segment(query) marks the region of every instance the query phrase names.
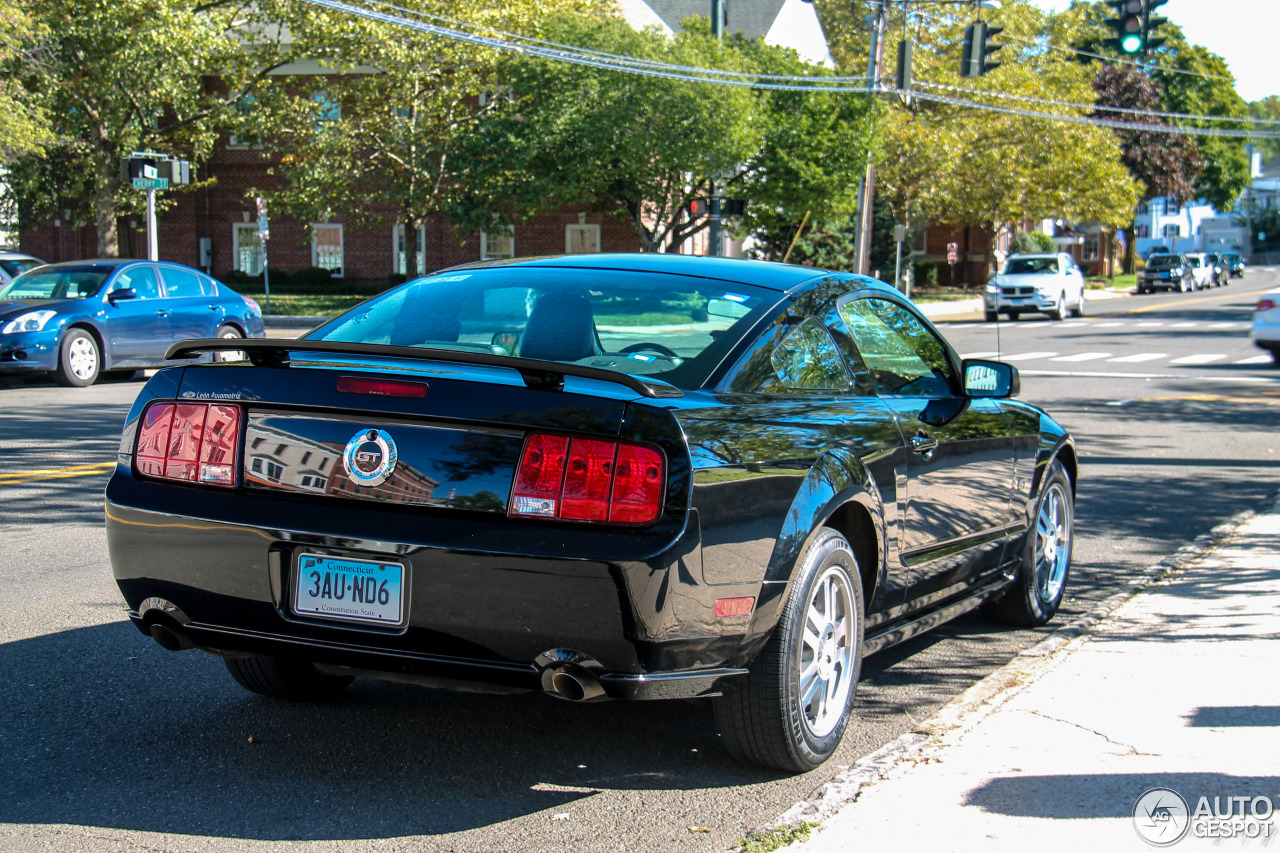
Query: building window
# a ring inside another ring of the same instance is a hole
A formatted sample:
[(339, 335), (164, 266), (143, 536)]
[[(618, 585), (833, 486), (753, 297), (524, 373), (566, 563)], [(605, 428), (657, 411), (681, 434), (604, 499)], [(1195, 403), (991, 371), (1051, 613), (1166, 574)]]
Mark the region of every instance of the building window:
[(333, 276), (339, 278), (344, 276), (343, 226), (339, 224), (312, 224), (312, 265), (330, 270)]
[(313, 93), (314, 113), (317, 126), (322, 127), (341, 119), (341, 105), (324, 90)]
[[(405, 230), (404, 224), (398, 224), (393, 229), (393, 255), (394, 271), (409, 276), (406, 263)], [(425, 261), (425, 247), (426, 228), (424, 224), (417, 229), (416, 263), (414, 275), (423, 276), (426, 272)]]
[(927, 253), (927, 238), (928, 228), (918, 231), (911, 235), (911, 244), (913, 253), (922, 255)]
[(250, 275), (257, 275), (262, 273), (262, 248), (258, 236), (258, 226), (254, 223), (234, 223), (233, 229), (234, 264), (236, 269)]
[(1100, 235), (1096, 234), (1085, 235), (1083, 249), (1083, 260), (1090, 261), (1095, 261), (1100, 259)]
[(570, 254), (585, 253), (597, 253), (601, 252), (600, 241), (600, 226), (596, 224), (571, 224), (566, 226), (565, 237), (565, 252)]
[(481, 230), (480, 248), (481, 248), (481, 260), (515, 258), (514, 239), (514, 226), (496, 226), (488, 230)]
[(1163, 226), (1162, 231), (1162, 237), (1166, 240), (1177, 240), (1180, 236), (1180, 226), (1176, 224), (1168, 224)]
[(1139, 216), (1147, 215), (1151, 211), (1151, 207), (1149, 203), (1144, 201), (1138, 204), (1136, 210), (1136, 215)]

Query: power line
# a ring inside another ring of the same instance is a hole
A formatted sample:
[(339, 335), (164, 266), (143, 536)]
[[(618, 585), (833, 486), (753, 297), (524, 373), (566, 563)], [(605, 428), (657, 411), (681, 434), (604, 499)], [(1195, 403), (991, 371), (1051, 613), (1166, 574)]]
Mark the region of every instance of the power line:
[(1017, 37), (1012, 35), (1004, 35), (1005, 40), (1029, 46), (1040, 47), (1097, 59), (1110, 63), (1130, 66), (1144, 70), (1149, 67), (1162, 73), (1181, 74), (1209, 79), (1215, 79), (1228, 80), (1234, 84), (1234, 78), (1230, 75), (1225, 75), (1174, 68), (1153, 64), (1149, 66), (1137, 61), (1125, 59), (1088, 51), (1081, 49), (1061, 46)]
[(971, 89), (924, 81), (915, 81), (917, 85), (940, 90), (1048, 105), (1162, 118), (1171, 118), (1201, 121), (1234, 122), (1243, 124), (1266, 125), (1280, 125), (1280, 120), (1268, 120), (1243, 117), (1213, 116), (1127, 108), (1096, 103), (1090, 104), (1054, 100), (993, 91)]

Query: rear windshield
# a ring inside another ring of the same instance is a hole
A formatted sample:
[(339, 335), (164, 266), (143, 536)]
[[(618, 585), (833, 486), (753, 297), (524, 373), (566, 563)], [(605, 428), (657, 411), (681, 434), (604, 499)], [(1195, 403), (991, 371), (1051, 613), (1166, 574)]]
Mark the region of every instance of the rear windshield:
[(1182, 260), (1179, 256), (1173, 255), (1151, 255), (1146, 263), (1147, 268), (1154, 269), (1170, 269), (1181, 265)]
[(1003, 273), (1007, 275), (1039, 273), (1056, 273), (1058, 269), (1058, 262), (1056, 258), (1012, 258), (1007, 261)]
[(307, 339), (462, 350), (578, 364), (639, 375), (654, 375), (683, 388), (700, 387), (732, 347), (782, 295), (776, 292), (736, 283), (684, 276), (609, 270), (521, 266), (458, 270), (407, 283), (360, 306), (307, 335)]
[(87, 267), (57, 267), (39, 269), (19, 276), (0, 289), (0, 298), (13, 299), (76, 299), (95, 295), (111, 271)]
[(15, 277), (20, 274), (43, 264), (42, 262), (34, 259), (2, 259), (0, 262), (0, 267), (9, 277)]

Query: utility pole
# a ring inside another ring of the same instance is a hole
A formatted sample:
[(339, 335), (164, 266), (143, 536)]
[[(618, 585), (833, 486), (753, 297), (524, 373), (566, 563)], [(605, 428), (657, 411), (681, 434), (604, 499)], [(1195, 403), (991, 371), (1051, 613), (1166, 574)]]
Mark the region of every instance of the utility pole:
[[(713, 176), (708, 210), (709, 216), (709, 255), (714, 256), (721, 256), (723, 252), (723, 242), (721, 218), (721, 203), (719, 181), (718, 176)], [(723, 40), (724, 6), (725, 0), (711, 0), (711, 15), (713, 36), (718, 40)]]
[[(863, 180), (858, 192), (857, 213), (856, 271), (866, 275), (869, 270), (869, 250), (874, 199), (874, 166), (869, 160)], [(872, 28), (868, 72), (868, 94), (873, 96), (879, 87), (884, 49), (884, 34), (887, 27), (890, 0), (878, 0)]]
[(1253, 208), (1252, 189), (1254, 178), (1254, 148), (1251, 142), (1246, 145), (1246, 152), (1249, 163), (1249, 181), (1245, 189), (1245, 209), (1246, 217), (1245, 234), (1242, 249), (1242, 257), (1247, 262), (1252, 263)]

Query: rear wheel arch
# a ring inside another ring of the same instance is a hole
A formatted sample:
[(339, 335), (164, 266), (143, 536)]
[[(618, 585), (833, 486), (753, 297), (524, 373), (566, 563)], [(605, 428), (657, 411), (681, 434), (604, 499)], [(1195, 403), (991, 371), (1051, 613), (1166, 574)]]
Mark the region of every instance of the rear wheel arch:
[(879, 587), (885, 571), (883, 539), (870, 510), (860, 500), (854, 499), (841, 505), (822, 525), (837, 530), (850, 545), (859, 565), (864, 599), (864, 608), (869, 609), (872, 598)]

